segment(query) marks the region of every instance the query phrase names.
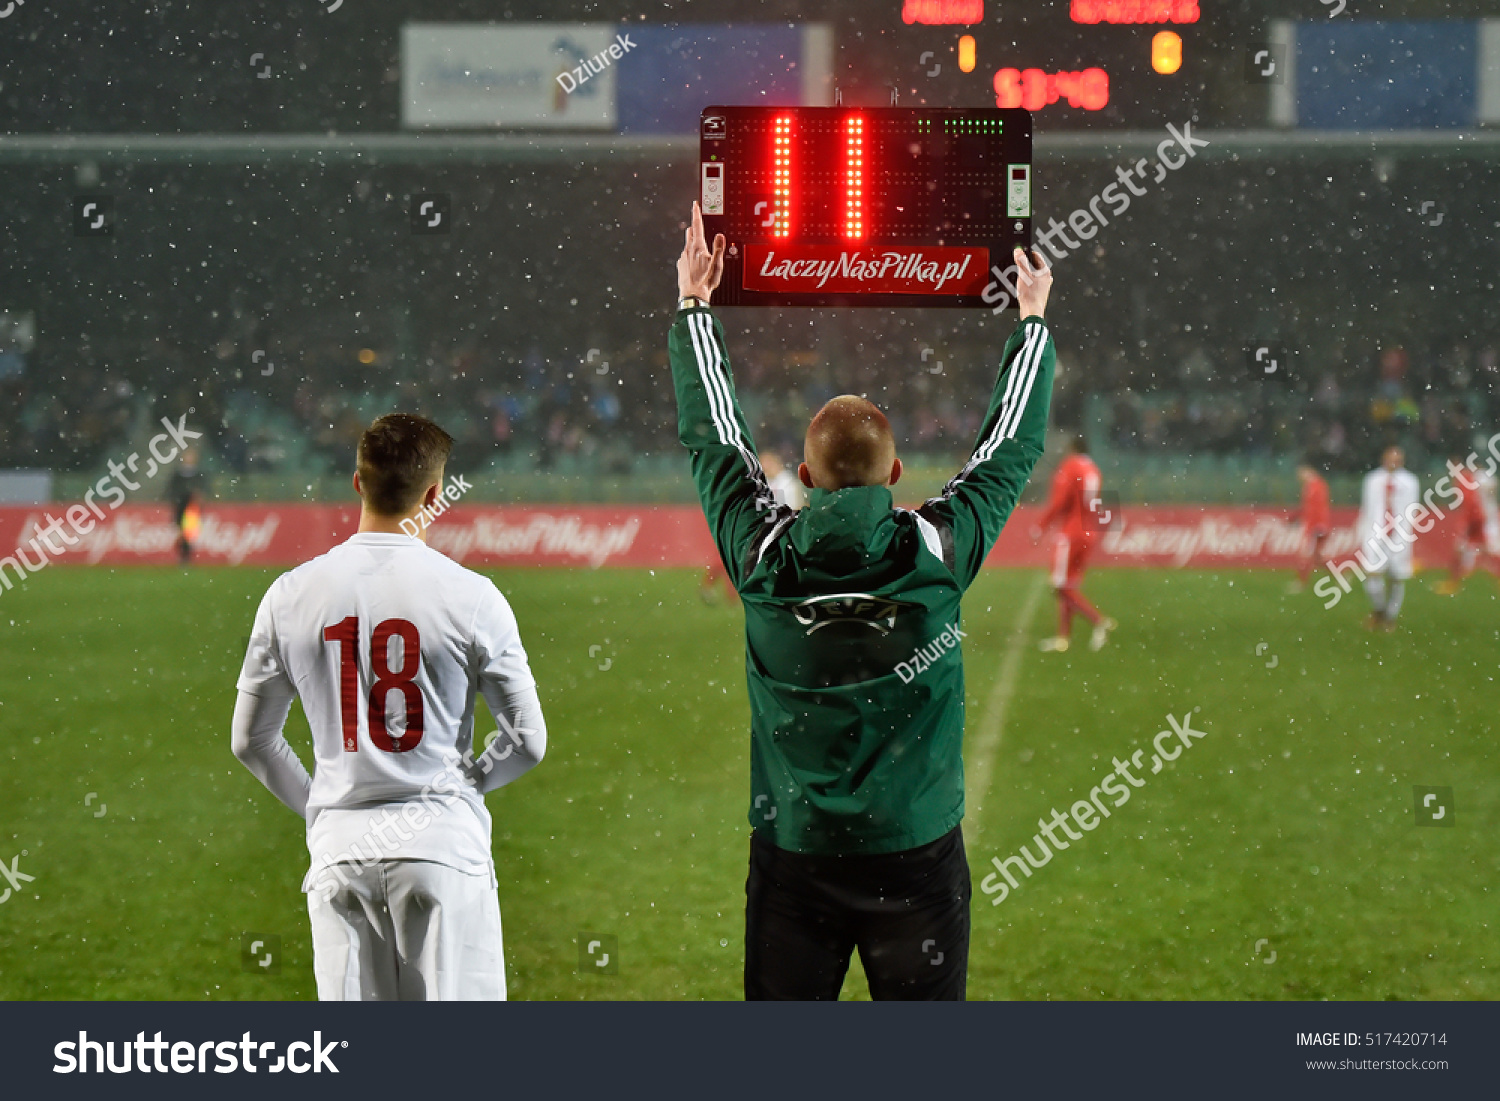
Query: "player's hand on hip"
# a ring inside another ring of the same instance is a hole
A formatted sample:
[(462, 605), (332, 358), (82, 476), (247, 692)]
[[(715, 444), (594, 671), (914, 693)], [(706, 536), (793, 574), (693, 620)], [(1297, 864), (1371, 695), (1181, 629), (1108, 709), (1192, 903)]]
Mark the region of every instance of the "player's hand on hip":
[(680, 297), (694, 296), (708, 302), (722, 279), (726, 240), (722, 234), (716, 235), (711, 251), (707, 245), (699, 203), (694, 201), (691, 223), (687, 229), (684, 249), (677, 261), (678, 289)]
[(1041, 251), (1033, 247), (1030, 256), (1018, 245), (1014, 250), (1015, 266), (1017, 270), (1017, 297), (1020, 317), (1024, 319), (1029, 316), (1043, 317), (1053, 281), (1051, 269)]

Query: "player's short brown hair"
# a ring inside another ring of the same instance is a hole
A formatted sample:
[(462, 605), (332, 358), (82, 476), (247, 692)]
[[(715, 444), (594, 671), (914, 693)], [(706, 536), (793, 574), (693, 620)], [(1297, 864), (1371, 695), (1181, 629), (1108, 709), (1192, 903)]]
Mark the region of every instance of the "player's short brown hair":
[(878, 408), (866, 399), (852, 395), (842, 395), (831, 400), (815, 415), (807, 431), (803, 455), (816, 487), (832, 490), (858, 486), (885, 485), (889, 483), (896, 456), (894, 438), (888, 420)]
[(453, 445), (453, 439), (444, 429), (425, 417), (406, 413), (390, 413), (377, 418), (362, 434), (357, 448), (357, 467), (364, 503), (370, 511), (383, 516), (399, 516), (410, 512), (419, 502), (425, 489), (440, 477)]

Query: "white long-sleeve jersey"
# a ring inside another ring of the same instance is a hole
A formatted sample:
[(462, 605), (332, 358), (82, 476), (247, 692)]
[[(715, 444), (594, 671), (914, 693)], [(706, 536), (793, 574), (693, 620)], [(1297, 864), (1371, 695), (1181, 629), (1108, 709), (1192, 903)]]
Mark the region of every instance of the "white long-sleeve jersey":
[[(313, 874), (326, 862), (426, 859), (475, 874), (493, 873), (490, 818), (482, 795), (528, 771), (545, 753), (546, 733), (532, 675), (513, 612), (494, 584), (407, 535), (363, 533), (276, 579), (262, 600), (239, 681), (234, 736), (234, 751), (276, 796), (306, 817)], [(312, 733), (315, 767), (310, 778), (281, 732), (293, 695), (300, 697)], [(474, 704), (481, 693), (504, 732), (488, 749), (473, 746)]]
[[(1361, 506), (1357, 529), (1361, 542), (1366, 544), (1383, 534), (1389, 534), (1393, 540), (1409, 542), (1412, 530), (1407, 511), (1416, 505), (1420, 498), (1420, 489), (1417, 477), (1405, 468), (1390, 472), (1381, 467), (1365, 475), (1362, 487)], [(1400, 517), (1404, 521), (1398, 528), (1394, 522)]]
[(781, 472), (771, 479), (769, 483), (776, 504), (799, 510), (806, 506), (806, 497), (804, 489), (796, 473), (790, 469), (784, 467)]

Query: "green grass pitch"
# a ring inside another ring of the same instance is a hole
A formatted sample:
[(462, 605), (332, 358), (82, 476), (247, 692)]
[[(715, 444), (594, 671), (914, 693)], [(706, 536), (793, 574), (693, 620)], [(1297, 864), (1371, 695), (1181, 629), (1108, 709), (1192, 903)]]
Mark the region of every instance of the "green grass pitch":
[[(1283, 596), (1284, 574), (1120, 571), (1094, 573), (1086, 588), (1122, 626), (1103, 652), (1088, 652), (1081, 625), (1068, 654), (1039, 654), (1034, 641), (1052, 629), (1051, 600), (1036, 603), (992, 762), (973, 760), (1020, 610), (1042, 579), (1033, 571), (987, 571), (965, 599), (971, 809), (966, 828), (975, 887), (969, 997), (991, 999), (1471, 999), (1500, 997), (1500, 887), (1497, 650), (1500, 602), (1488, 578), (1447, 599), (1413, 582), (1398, 634), (1362, 632), (1362, 593), (1325, 612), (1314, 595)], [(0, 904), (0, 999), (300, 999), (315, 996), (301, 879), (307, 861), (300, 824), (236, 763), (227, 746), (235, 677), (256, 602), (275, 573), (250, 569), (120, 569), (53, 567), (0, 596), (4, 670), (0, 677), (0, 860), (35, 878)], [(511, 993), (514, 999), (728, 999), (740, 996), (749, 765), (740, 613), (699, 602), (693, 571), (525, 571), (494, 574), (517, 612), (549, 714), (550, 754), (535, 772), (491, 797)], [(1010, 856), (1036, 832), (1038, 819), (1088, 796), (1117, 756), (1128, 757), (1188, 710), (1205, 736), (996, 907), (977, 890), (993, 856)], [(580, 974), (578, 937), (585, 932), (618, 937), (618, 974)], [(1452, 828), (1417, 827), (1413, 785), (1453, 788)], [(279, 971), (247, 973), (239, 954), (245, 931), (282, 937)], [(305, 751), (307, 728), (295, 708), (289, 736)], [(844, 996), (867, 997), (856, 963)]]

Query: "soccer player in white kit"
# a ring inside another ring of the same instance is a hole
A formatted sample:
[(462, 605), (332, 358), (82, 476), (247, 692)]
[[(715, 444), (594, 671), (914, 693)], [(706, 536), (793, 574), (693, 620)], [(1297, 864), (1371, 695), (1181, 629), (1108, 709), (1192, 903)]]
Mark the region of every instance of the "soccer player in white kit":
[(796, 472), (785, 465), (779, 455), (773, 452), (763, 452), (759, 455), (763, 470), (766, 475), (776, 504), (799, 510), (806, 506), (806, 495), (802, 484)]
[(1392, 446), (1383, 451), (1381, 466), (1365, 476), (1362, 489), (1361, 506), (1357, 528), (1362, 544), (1359, 559), (1369, 572), (1365, 579), (1365, 587), (1372, 604), (1372, 612), (1365, 624), (1368, 629), (1394, 630), (1396, 619), (1403, 601), (1405, 583), (1412, 575), (1413, 544), (1415, 537), (1411, 516), (1419, 500), (1419, 484), (1416, 476), (1404, 468), (1404, 453), (1401, 448)]
[[(426, 418), (398, 413), (377, 418), (360, 439), (354, 488), (363, 501), (357, 535), (275, 580), (260, 604), (238, 687), (232, 738), (234, 753), (281, 801), (305, 819), (312, 866), (305, 879), (320, 1000), (503, 1000), (506, 996), (501, 922), (485, 794), (517, 778), (543, 759), (547, 738), (536, 686), (511, 608), (493, 583), (426, 546), (422, 521), (446, 495), (442, 485), (452, 437)], [(315, 767), (311, 778), (282, 733), (294, 694), (300, 697), (312, 733)], [(472, 745), (476, 695), (482, 694), (505, 734), (483, 748)]]
[[(806, 494), (796, 472), (785, 465), (777, 453), (768, 451), (759, 453), (759, 461), (766, 476), (776, 504), (799, 510), (806, 506)], [(738, 602), (738, 596), (729, 581), (728, 575), (715, 552), (715, 558), (706, 569), (700, 583), (700, 597), (707, 603), (713, 603), (716, 598), (717, 587), (722, 581), (731, 602)]]

